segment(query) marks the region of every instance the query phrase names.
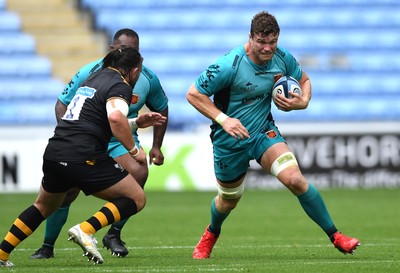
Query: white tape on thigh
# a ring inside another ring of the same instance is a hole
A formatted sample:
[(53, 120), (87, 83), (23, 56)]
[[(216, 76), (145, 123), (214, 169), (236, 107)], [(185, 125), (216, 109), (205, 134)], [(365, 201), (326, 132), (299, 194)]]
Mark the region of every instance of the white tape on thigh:
[(233, 199), (240, 198), (242, 195), (244, 191), (244, 184), (243, 182), (240, 186), (233, 188), (226, 188), (217, 183), (218, 191), (220, 196), (226, 199)]
[(277, 176), (283, 170), (290, 166), (298, 165), (298, 163), (293, 153), (291, 152), (286, 152), (279, 156), (272, 164), (271, 169), (270, 171), (272, 175)]

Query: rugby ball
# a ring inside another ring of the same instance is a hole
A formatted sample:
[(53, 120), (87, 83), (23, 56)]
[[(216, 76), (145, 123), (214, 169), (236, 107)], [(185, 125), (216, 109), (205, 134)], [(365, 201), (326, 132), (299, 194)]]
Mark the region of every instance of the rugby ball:
[(287, 98), (291, 98), (290, 92), (297, 93), (301, 95), (302, 93), (300, 85), (297, 80), (292, 77), (288, 76), (283, 76), (275, 83), (272, 89), (272, 98), (275, 102), (275, 99), (278, 94), (281, 95), (285, 96)]

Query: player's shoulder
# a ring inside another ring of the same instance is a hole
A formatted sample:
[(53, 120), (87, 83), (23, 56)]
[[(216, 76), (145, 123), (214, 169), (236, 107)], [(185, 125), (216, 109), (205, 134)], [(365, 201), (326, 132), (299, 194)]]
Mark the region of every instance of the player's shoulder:
[(275, 56), (280, 57), (278, 58), (284, 59), (290, 57), (288, 58), (292, 57), (292, 55), (286, 48), (278, 46), (276, 52), (275, 51)]
[(141, 75), (142, 75), (150, 81), (154, 80), (158, 80), (158, 78), (156, 74), (149, 68), (147, 66), (143, 65), (142, 68)]
[(234, 48), (227, 53), (220, 57), (217, 61), (217, 63), (218, 65), (232, 68), (236, 68), (239, 66), (238, 65), (246, 54), (245, 50), (243, 45)]
[(98, 70), (102, 67), (103, 63), (103, 59), (98, 59), (98, 60), (88, 63), (82, 67), (80, 69), (81, 72), (85, 72), (87, 74), (91, 74)]
[(243, 45), (236, 47), (232, 49), (220, 58), (230, 60), (235, 60), (235, 59), (243, 57), (246, 53), (246, 52)]

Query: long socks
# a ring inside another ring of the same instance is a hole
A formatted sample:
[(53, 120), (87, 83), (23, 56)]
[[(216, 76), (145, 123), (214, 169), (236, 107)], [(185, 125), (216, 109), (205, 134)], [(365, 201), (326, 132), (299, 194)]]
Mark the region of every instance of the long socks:
[(131, 199), (125, 197), (121, 197), (113, 200), (104, 205), (100, 210), (87, 220), (80, 224), (81, 230), (87, 234), (95, 234), (97, 231), (106, 226), (113, 223), (129, 217), (137, 213), (137, 207), (135, 202)]
[(46, 226), (44, 239), (43, 246), (54, 248), (54, 245), (68, 217), (70, 206), (70, 204), (66, 206), (58, 208), (51, 216), (46, 219)]
[(126, 218), (122, 220), (111, 225), (110, 229), (109, 229), (108, 233), (113, 234), (120, 234), (121, 231), (124, 225), (125, 225), (129, 218)]
[(18, 245), (35, 231), (44, 220), (44, 218), (36, 207), (32, 205), (20, 214), (14, 222), (6, 236), (0, 245), (0, 260), (8, 260), (9, 255), (14, 249)]
[(218, 211), (216, 207), (215, 202), (216, 197), (212, 200), (211, 207), (211, 222), (208, 230), (217, 236), (219, 235), (221, 231), (221, 227), (224, 221), (228, 216), (230, 213), (230, 212), (225, 214)]
[(324, 230), (328, 237), (331, 237), (337, 230), (331, 218), (323, 200), (319, 192), (313, 185), (309, 183), (309, 187), (307, 191), (302, 194), (297, 196), (300, 203), (307, 215)]

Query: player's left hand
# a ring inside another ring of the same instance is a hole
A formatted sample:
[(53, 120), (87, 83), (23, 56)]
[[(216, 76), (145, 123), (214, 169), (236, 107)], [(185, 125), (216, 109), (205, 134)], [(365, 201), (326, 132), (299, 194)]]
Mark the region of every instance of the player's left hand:
[(163, 124), (166, 122), (167, 118), (159, 113), (155, 112), (146, 112), (142, 114), (141, 114), (137, 117), (136, 122), (138, 128), (145, 128), (151, 126), (158, 126)]
[(236, 139), (240, 139), (244, 140), (246, 138), (250, 138), (250, 136), (247, 130), (242, 124), (239, 119), (227, 117), (223, 122), (221, 125), (225, 131)]
[(291, 92), (290, 93), (290, 98), (286, 98), (285, 96), (281, 95), (276, 96), (275, 101), (275, 103), (278, 109), (287, 112), (293, 110), (299, 110), (307, 108), (308, 104), (309, 101), (299, 94)]
[(152, 148), (149, 153), (149, 164), (151, 165), (153, 163), (158, 166), (159, 166), (163, 165), (164, 161), (164, 158), (163, 154), (159, 148)]

